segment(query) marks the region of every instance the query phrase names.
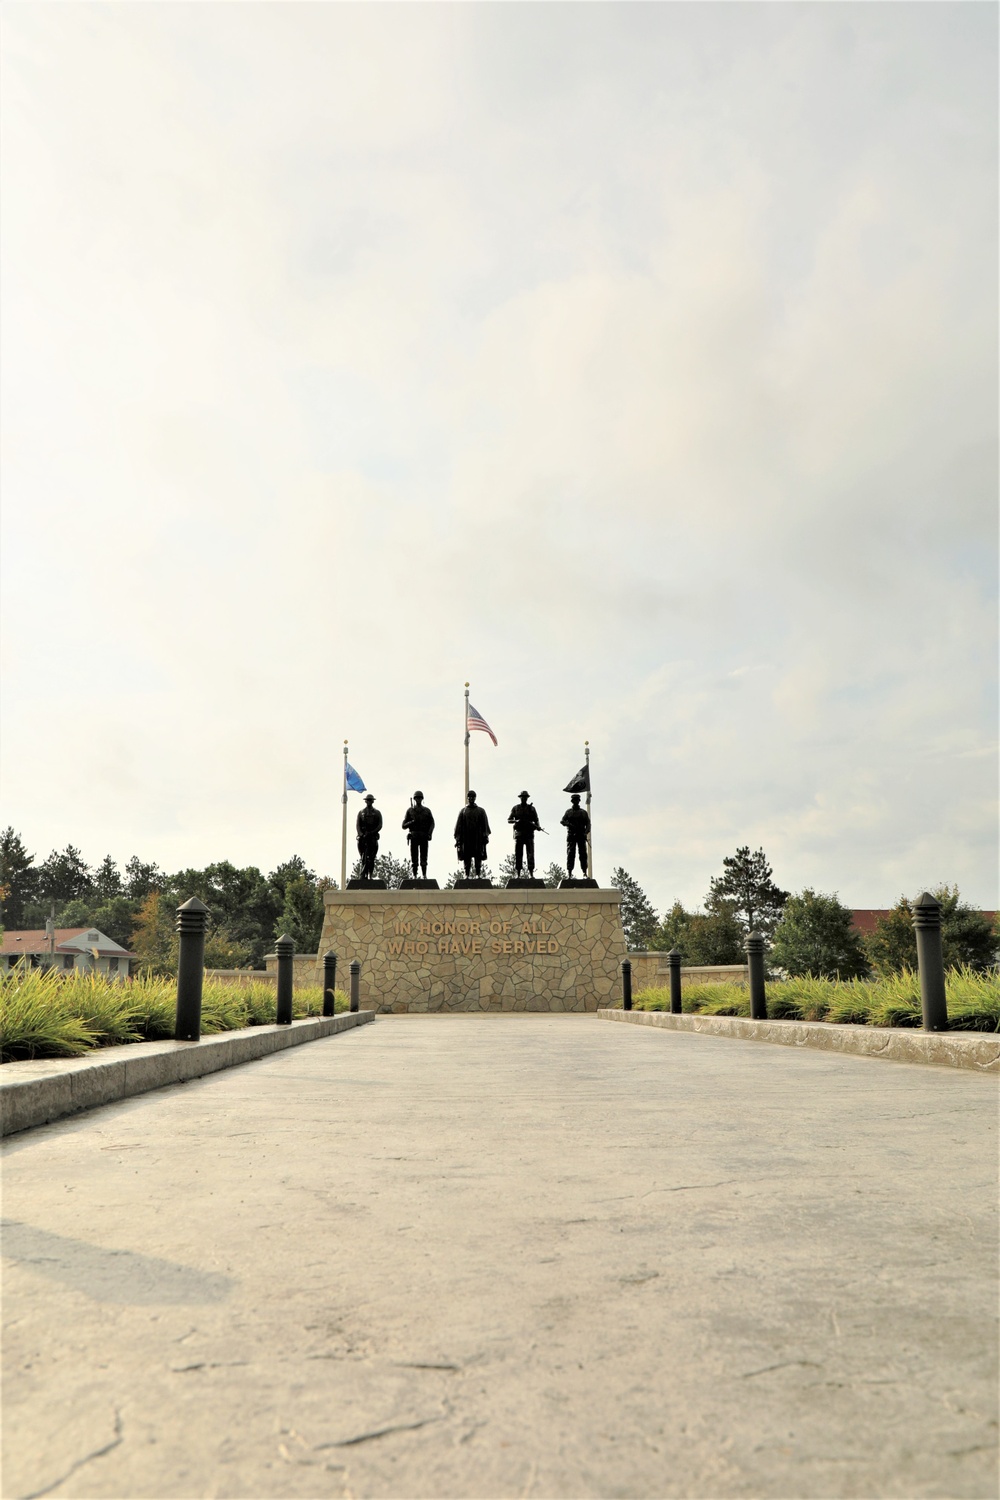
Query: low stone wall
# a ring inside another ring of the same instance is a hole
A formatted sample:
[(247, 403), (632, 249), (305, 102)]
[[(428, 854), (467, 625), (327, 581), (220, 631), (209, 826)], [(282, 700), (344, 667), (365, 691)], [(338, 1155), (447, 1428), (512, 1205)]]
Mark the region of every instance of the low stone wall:
[(0, 1135), (9, 1135), (79, 1111), (119, 1101), (161, 1087), (197, 1078), (229, 1067), (257, 1060), (283, 1049), (342, 1033), (375, 1019), (370, 1011), (296, 1020), (290, 1025), (267, 1025), (203, 1036), (198, 1042), (140, 1042), (97, 1049), (79, 1058), (23, 1060), (4, 1064), (0, 1071)]
[[(322, 984), (322, 975), (318, 954), (296, 953), (293, 958), (293, 987), (310, 987)], [(277, 977), (277, 954), (269, 954), (265, 956), (266, 976), (276, 981)], [(345, 988), (346, 982), (338, 968), (337, 981), (338, 987)]]
[[(639, 950), (627, 953), (632, 966), (632, 976), (633, 990), (666, 987), (669, 982), (669, 971), (666, 952)], [(692, 984), (735, 982), (748, 983), (748, 970), (745, 964), (730, 965), (700, 966), (682, 966), (681, 971), (682, 986)]]
[(338, 984), (349, 986), (349, 963), (356, 958), (361, 964), (361, 1006), (385, 1013), (440, 1012), (592, 1011), (621, 999), (621, 963), (626, 953), (617, 890), (497, 890), (483, 891), (327, 891), (321, 950), (331, 949), (339, 955)]
[(948, 1031), (937, 1033), (908, 1028), (891, 1028), (786, 1020), (754, 1020), (746, 1018), (614, 1009), (601, 1009), (599, 1019), (666, 1030), (770, 1043), (799, 1048), (811, 1048), (902, 1062), (964, 1068), (997, 1074), (1000, 1070), (1000, 1038), (994, 1033)]

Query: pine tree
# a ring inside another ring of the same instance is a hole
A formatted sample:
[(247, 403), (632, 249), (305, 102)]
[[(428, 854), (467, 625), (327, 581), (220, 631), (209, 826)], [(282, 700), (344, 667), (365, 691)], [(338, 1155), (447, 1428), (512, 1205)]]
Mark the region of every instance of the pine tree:
[(77, 898), (88, 898), (92, 891), (90, 871), (79, 850), (69, 843), (63, 852), (52, 851), (48, 858), (39, 868), (38, 890), (42, 900), (62, 905)]
[(24, 927), (25, 906), (35, 898), (38, 879), (37, 869), (32, 868), (35, 856), (29, 855), (22, 840), (12, 827), (8, 827), (0, 836), (0, 902), (3, 926), (8, 930), (17, 930)]
[(645, 893), (636, 881), (620, 866), (612, 872), (611, 885), (621, 893), (621, 919), (627, 947), (631, 950), (646, 949), (655, 937), (658, 926), (657, 914)]
[(720, 910), (720, 903), (730, 903), (745, 932), (757, 931), (767, 936), (775, 929), (789, 894), (775, 886), (771, 879), (772, 871), (762, 848), (752, 854), (748, 846), (742, 846), (731, 856), (723, 859), (724, 875), (711, 879), (711, 888), (705, 904), (709, 915)]
[(112, 856), (108, 854), (94, 871), (92, 883), (96, 898), (103, 903), (123, 895), (124, 889), (121, 875)]

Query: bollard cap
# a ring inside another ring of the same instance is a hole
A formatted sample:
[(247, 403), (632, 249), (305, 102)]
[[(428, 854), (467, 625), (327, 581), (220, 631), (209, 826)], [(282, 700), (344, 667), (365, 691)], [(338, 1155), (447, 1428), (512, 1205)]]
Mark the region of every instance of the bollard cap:
[(295, 944), (293, 939), (285, 933), (275, 940), (275, 952), (286, 954), (294, 951)]
[(337, 959), (337, 954), (332, 950), (327, 950), (323, 956), (324, 960), (331, 959)]
[(675, 947), (668, 951), (667, 956), (668, 961), (673, 961), (678, 962), (682, 960), (683, 956), (682, 951)]
[(352, 960), (350, 964), (350, 969), (352, 973), (360, 973), (360, 967), (361, 969), (360, 961), (356, 960)]
[(941, 927), (942, 909), (941, 903), (931, 894), (925, 891), (912, 905), (912, 919), (914, 927), (920, 929), (932, 929)]
[(203, 932), (207, 926), (210, 916), (210, 909), (196, 897), (192, 897), (177, 908), (175, 920), (177, 929), (182, 932)]
[(764, 945), (764, 940), (763, 935), (756, 931), (752, 931), (746, 936), (745, 945), (748, 951), (752, 949), (755, 951), (762, 950)]

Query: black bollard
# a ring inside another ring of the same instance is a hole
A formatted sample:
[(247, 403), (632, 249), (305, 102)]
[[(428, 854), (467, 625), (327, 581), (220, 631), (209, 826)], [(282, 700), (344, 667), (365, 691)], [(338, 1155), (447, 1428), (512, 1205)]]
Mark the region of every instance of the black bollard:
[(622, 962), (623, 1008), (626, 1011), (632, 1011), (632, 978), (631, 973), (632, 967), (630, 961), (626, 959)]
[(277, 956), (277, 996), (276, 1025), (291, 1025), (293, 1017), (294, 959), (294, 941), (285, 934), (275, 940), (275, 952)]
[(758, 932), (751, 932), (746, 939), (746, 948), (748, 959), (750, 998), (750, 1013), (752, 1019), (767, 1019), (766, 995), (764, 971), (764, 939)]
[(350, 1012), (358, 1012), (360, 1008), (360, 974), (361, 966), (359, 961), (353, 960), (350, 964)]
[(681, 990), (681, 975), (682, 955), (679, 949), (675, 948), (668, 952), (667, 959), (669, 974), (670, 1010), (673, 1015), (682, 1013)]
[(205, 938), (210, 909), (196, 897), (192, 897), (177, 909), (176, 922), (179, 938), (179, 957), (174, 1039), (178, 1041), (200, 1041)]
[(941, 904), (930, 894), (925, 891), (913, 905), (912, 918), (915, 931), (923, 1023), (925, 1031), (943, 1031), (949, 1029), (941, 932)]
[(335, 1012), (335, 995), (337, 956), (331, 951), (327, 951), (323, 957), (323, 1003), (322, 1012), (323, 1016), (333, 1016)]

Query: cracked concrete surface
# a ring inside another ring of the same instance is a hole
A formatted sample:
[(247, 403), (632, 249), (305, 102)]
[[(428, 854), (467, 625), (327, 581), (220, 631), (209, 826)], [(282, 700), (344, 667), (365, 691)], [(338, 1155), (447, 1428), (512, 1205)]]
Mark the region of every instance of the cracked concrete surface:
[(4, 1145), (4, 1496), (27, 1497), (990, 1496), (996, 1495), (996, 1080), (975, 1074), (602, 1023), (591, 1016), (402, 1017), (13, 1137)]

